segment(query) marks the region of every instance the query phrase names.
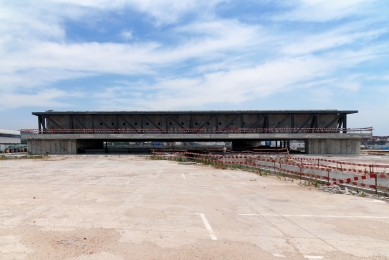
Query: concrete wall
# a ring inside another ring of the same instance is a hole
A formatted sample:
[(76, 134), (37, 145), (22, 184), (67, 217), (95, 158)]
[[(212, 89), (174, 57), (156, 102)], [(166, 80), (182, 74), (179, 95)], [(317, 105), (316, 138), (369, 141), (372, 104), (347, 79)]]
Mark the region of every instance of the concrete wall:
[(360, 154), (360, 149), (361, 141), (358, 139), (310, 139), (306, 141), (306, 153), (311, 154)]
[(65, 140), (67, 139), (61, 140), (51, 140), (33, 139), (29, 139), (28, 142), (28, 153), (32, 155), (40, 155), (53, 154), (57, 155), (68, 154), (77, 154), (77, 145), (76, 140)]
[(204, 134), (183, 134), (179, 133), (173, 134), (157, 134), (24, 134), (22, 137), (28, 140), (28, 149), (31, 154), (76, 154), (79, 149), (103, 149), (103, 141), (135, 142), (144, 141), (179, 141), (183, 142), (198, 141), (214, 142), (223, 141), (232, 141), (235, 145), (247, 146), (247, 144), (258, 145), (260, 141), (289, 140), (306, 140), (306, 151), (310, 154), (360, 154), (360, 139), (371, 137), (371, 134), (345, 134), (341, 133), (331, 134), (309, 133), (285, 134), (287, 133), (252, 133)]

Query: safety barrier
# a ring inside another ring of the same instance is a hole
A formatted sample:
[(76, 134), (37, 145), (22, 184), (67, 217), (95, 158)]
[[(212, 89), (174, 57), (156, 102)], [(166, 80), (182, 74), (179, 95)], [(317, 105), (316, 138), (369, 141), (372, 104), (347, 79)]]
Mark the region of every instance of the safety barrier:
[[(358, 163), (348, 162), (318, 158), (295, 157), (293, 159), (294, 163), (299, 164), (303, 164), (308, 165), (312, 167), (316, 167), (316, 164), (308, 163), (312, 161), (317, 161), (317, 166), (323, 166), (337, 171), (344, 172), (363, 174), (369, 174), (369, 173), (381, 171), (382, 174), (387, 174), (389, 178), (389, 165), (385, 164), (378, 164)], [(327, 164), (323, 165), (322, 163), (327, 163), (336, 164), (334, 165)], [(363, 169), (359, 169), (362, 167)]]
[(22, 129), (21, 132), (23, 134), (156, 134), (154, 133), (167, 134), (165, 133), (172, 134), (176, 133), (183, 134), (212, 133), (216, 134), (231, 133), (320, 133), (324, 134), (329, 133), (372, 133), (373, 127), (368, 127), (366, 128), (350, 128), (346, 129), (340, 128), (234, 128), (212, 129), (195, 128), (189, 129), (119, 129)]
[[(355, 172), (351, 173), (346, 173), (346, 177), (342, 178), (341, 176), (345, 171), (339, 172), (328, 166), (320, 166), (309, 164), (296, 163), (292, 161), (289, 161), (296, 158), (289, 157), (284, 161), (277, 160), (276, 158), (255, 156), (256, 155), (246, 156), (241, 154), (239, 155), (221, 155), (205, 154), (182, 151), (173, 153), (155, 152), (153, 155), (161, 159), (165, 158), (168, 159), (182, 158), (183, 157), (187, 159), (192, 158), (204, 162), (224, 165), (230, 167), (238, 166), (254, 168), (264, 168), (271, 169), (275, 172), (284, 173), (294, 175), (300, 178), (308, 178), (322, 181), (326, 183), (326, 185), (345, 185), (345, 184), (357, 187), (372, 189), (377, 193), (380, 188), (384, 189), (386, 187), (378, 185), (378, 179), (385, 179), (386, 183), (389, 176), (387, 173), (377, 172), (377, 169), (388, 168), (389, 170), (389, 165), (379, 165), (379, 168), (375, 168), (371, 167), (369, 172), (364, 172), (364, 175), (355, 175)], [(353, 165), (364, 165), (366, 164), (351, 163), (347, 163)], [(317, 159), (321, 158), (309, 158), (309, 160)], [(331, 162), (338, 162), (334, 160), (331, 160)]]

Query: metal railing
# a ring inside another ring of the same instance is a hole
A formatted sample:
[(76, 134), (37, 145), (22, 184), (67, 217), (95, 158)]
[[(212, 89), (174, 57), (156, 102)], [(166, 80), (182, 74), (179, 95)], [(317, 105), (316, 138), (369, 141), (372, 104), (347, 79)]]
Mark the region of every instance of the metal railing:
[(372, 133), (373, 129), (372, 127), (368, 127), (364, 128), (346, 128), (348, 129), (340, 128), (235, 128), (213, 129), (161, 129), (103, 129), (22, 129), (20, 134), (213, 134), (236, 133), (324, 133), (322, 134), (331, 133)]

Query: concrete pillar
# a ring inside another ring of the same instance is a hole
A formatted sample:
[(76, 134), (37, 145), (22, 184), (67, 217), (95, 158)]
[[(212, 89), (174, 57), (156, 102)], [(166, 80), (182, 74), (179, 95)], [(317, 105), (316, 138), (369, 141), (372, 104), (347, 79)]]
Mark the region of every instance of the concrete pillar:
[(29, 154), (34, 155), (40, 155), (53, 154), (57, 155), (68, 154), (77, 154), (76, 140), (46, 140), (34, 139), (32, 140), (28, 140), (28, 148)]
[(33, 154), (32, 153), (32, 146), (33, 148), (32, 141), (34, 140), (28, 140), (27, 143), (27, 150), (29, 155)]
[(309, 140), (304, 140), (305, 153), (308, 154), (310, 154), (310, 150), (309, 147), (310, 149), (310, 144)]
[(361, 143), (359, 139), (310, 139), (306, 140), (306, 144), (305, 149), (308, 154), (360, 154), (360, 145)]

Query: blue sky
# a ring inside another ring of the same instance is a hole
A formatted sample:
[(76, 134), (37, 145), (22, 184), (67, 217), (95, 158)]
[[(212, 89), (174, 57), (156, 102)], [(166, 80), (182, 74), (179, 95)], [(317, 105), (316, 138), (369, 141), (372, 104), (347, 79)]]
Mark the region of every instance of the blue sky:
[(12, 129), (37, 128), (37, 119), (31, 115), (32, 111), (58, 110), (62, 111), (83, 110), (247, 110), (332, 109), (359, 110), (358, 114), (349, 116), (349, 127), (375, 127), (374, 135), (389, 135), (389, 1), (361, 0), (249, 0), (165, 0), (24, 0), (16, 1), (0, 0), (0, 128)]

